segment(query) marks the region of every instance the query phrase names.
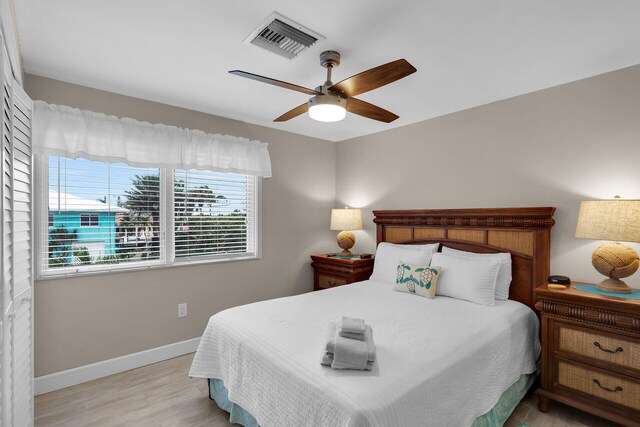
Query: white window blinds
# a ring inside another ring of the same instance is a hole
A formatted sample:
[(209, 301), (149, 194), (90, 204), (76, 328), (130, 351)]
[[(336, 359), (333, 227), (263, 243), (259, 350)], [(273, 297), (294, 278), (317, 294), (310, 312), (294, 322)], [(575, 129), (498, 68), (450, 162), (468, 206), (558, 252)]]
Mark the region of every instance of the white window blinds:
[(257, 199), (256, 178), (251, 176), (192, 170), (175, 170), (174, 179), (174, 200), (175, 258), (185, 260), (204, 257), (221, 256), (229, 257), (235, 254), (244, 256), (256, 253), (256, 238), (257, 234), (256, 213)]
[(40, 245), (43, 272), (104, 270), (121, 264), (134, 265), (162, 259), (164, 255), (161, 228), (163, 219), (161, 211), (160, 170), (156, 168), (139, 168), (120, 163), (108, 163), (53, 156), (47, 158), (48, 178), (48, 205), (46, 211), (46, 227), (42, 227), (41, 241), (48, 244)]
[(97, 162), (81, 158), (73, 159), (55, 156), (39, 157), (44, 189), (39, 198), (44, 208), (39, 211), (39, 275), (44, 277), (170, 265), (194, 262), (259, 258), (259, 195), (261, 178), (248, 175), (195, 170), (132, 167), (122, 163)]

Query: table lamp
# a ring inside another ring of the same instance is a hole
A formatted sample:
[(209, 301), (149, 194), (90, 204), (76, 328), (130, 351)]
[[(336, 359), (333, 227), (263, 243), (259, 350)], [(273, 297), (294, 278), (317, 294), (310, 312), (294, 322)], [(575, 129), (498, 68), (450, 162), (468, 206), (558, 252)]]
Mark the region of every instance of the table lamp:
[(592, 263), (597, 271), (608, 277), (597, 285), (598, 289), (608, 292), (627, 294), (632, 292), (631, 288), (621, 279), (630, 276), (637, 271), (640, 263), (638, 254), (632, 247), (618, 242), (640, 242), (640, 200), (623, 200), (617, 196), (612, 200), (605, 200), (585, 201), (581, 203), (575, 236), (581, 238), (613, 241), (602, 245), (595, 249), (592, 255)]
[(337, 242), (339, 247), (343, 249), (341, 255), (347, 256), (352, 254), (350, 250), (355, 244), (355, 236), (353, 230), (362, 230), (362, 217), (360, 209), (350, 209), (346, 207), (343, 209), (332, 209), (331, 215), (330, 228), (332, 230), (340, 230), (340, 232), (337, 236)]

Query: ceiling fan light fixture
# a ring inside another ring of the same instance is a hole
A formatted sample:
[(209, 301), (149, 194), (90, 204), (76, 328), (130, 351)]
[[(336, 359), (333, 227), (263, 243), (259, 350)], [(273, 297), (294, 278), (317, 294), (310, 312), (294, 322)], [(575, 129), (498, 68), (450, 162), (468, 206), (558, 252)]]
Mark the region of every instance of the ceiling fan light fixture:
[(326, 122), (335, 122), (343, 120), (346, 116), (346, 106), (347, 100), (336, 95), (326, 94), (328, 95), (316, 95), (309, 99), (308, 104), (308, 113), (310, 118), (317, 121)]

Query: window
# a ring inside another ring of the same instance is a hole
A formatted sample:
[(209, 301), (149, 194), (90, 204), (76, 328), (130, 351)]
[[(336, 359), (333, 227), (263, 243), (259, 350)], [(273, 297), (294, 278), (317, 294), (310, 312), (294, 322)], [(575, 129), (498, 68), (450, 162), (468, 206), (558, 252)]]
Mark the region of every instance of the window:
[(174, 179), (174, 204), (173, 208), (175, 231), (175, 255), (176, 259), (251, 252), (255, 252), (251, 231), (254, 227), (255, 209), (253, 199), (247, 196), (255, 193), (254, 180), (250, 176), (214, 172), (175, 170)]
[(99, 215), (97, 214), (80, 214), (80, 226), (83, 227), (98, 227), (99, 225)]
[(259, 256), (258, 245), (258, 202), (259, 179), (252, 176), (208, 171), (134, 167), (121, 163), (110, 163), (51, 156), (41, 158), (39, 170), (47, 183), (42, 182), (43, 194), (40, 200), (49, 202), (40, 221), (44, 226), (39, 234), (42, 243), (39, 261), (41, 277), (97, 271), (143, 268), (208, 261), (255, 258)]

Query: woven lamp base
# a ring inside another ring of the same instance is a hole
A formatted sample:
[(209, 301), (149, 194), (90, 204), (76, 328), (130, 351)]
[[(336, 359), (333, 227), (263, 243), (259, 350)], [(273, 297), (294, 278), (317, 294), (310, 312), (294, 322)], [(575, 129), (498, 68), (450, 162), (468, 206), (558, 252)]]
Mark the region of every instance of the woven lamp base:
[(597, 284), (597, 288), (601, 291), (624, 294), (631, 294), (632, 290), (621, 278), (630, 276), (638, 270), (640, 263), (640, 259), (637, 252), (629, 246), (619, 243), (612, 242), (603, 244), (594, 251), (592, 255), (592, 264), (596, 270), (608, 278)]
[(337, 241), (338, 245), (342, 250), (340, 255), (352, 255), (350, 249), (354, 246), (355, 242), (355, 236), (353, 232), (349, 231), (341, 231), (337, 236)]
[(607, 292), (625, 294), (632, 294), (632, 289), (625, 282), (619, 279), (609, 278), (604, 280), (596, 285), (597, 289)]

